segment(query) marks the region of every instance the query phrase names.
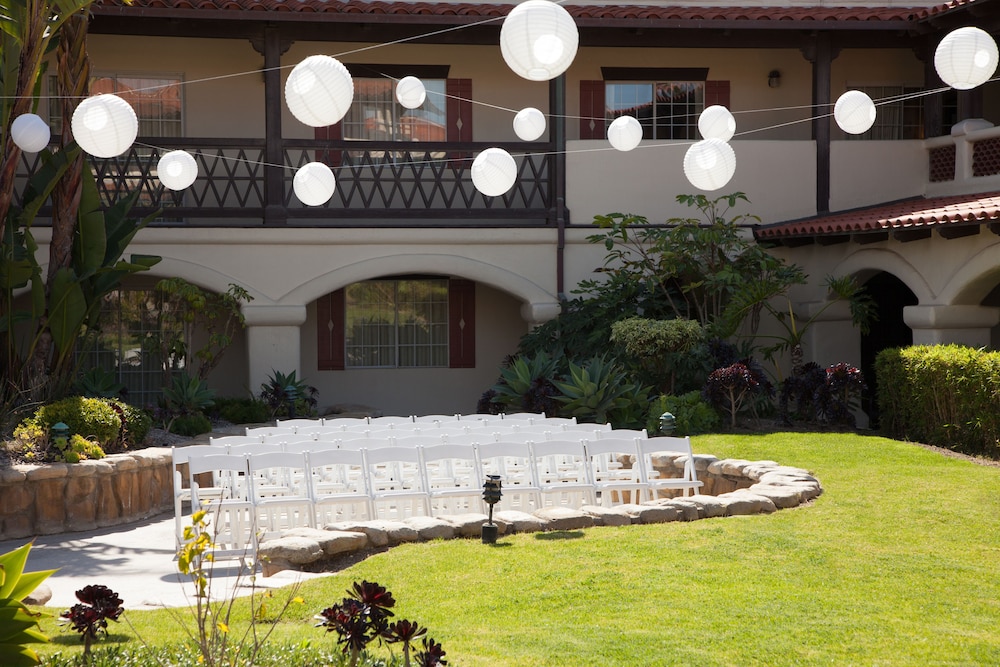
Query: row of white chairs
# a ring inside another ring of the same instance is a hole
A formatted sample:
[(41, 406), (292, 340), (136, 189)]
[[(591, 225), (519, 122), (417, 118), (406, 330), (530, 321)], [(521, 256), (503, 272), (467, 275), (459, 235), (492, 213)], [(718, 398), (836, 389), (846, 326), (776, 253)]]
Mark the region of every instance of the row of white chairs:
[[(487, 511), (481, 496), (486, 475), (499, 475), (503, 491), (499, 509), (518, 509), (529, 512), (544, 506), (595, 504), (609, 506), (627, 501), (636, 502), (657, 497), (661, 490), (682, 490), (686, 495), (699, 487), (688, 438), (607, 437), (591, 440), (504, 441), (462, 445), (446, 444), (349, 449), (322, 447), (293, 452), (219, 453), (221, 448), (203, 447), (187, 456), (191, 508), (208, 510), (213, 516), (217, 559), (255, 551), (258, 540), (295, 526), (321, 526), (334, 521), (402, 518)], [(654, 466), (653, 456), (665, 452), (686, 455), (682, 477), (663, 477)], [(175, 494), (178, 543), (183, 537), (182, 497)], [(180, 486), (180, 472), (175, 470), (175, 486)]]
[[(276, 426), (246, 427), (243, 435), (248, 438), (258, 438), (264, 441), (283, 438), (292, 435), (310, 435), (315, 438), (330, 433), (383, 430), (420, 432), (429, 431), (474, 431), (486, 428), (498, 430), (539, 427), (550, 429), (572, 430), (578, 428), (586, 430), (597, 428), (592, 424), (578, 424), (575, 418), (562, 418), (546, 417), (542, 414), (521, 413), (518, 418), (493, 415), (455, 416), (450, 419), (440, 419), (446, 415), (431, 415), (423, 417), (396, 417), (276, 420)], [(610, 429), (610, 423), (599, 427)]]

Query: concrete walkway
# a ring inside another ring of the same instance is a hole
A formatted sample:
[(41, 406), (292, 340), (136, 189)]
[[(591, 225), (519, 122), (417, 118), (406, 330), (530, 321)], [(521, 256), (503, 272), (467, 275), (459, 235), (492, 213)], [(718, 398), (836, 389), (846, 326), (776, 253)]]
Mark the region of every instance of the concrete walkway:
[[(36, 537), (30, 553), (26, 571), (57, 569), (45, 582), (54, 594), (46, 606), (67, 609), (78, 602), (74, 592), (87, 585), (101, 584), (109, 587), (121, 597), (126, 609), (185, 606), (192, 603), (193, 585), (190, 580), (177, 572), (175, 557), (174, 519), (171, 513), (133, 524), (84, 532)], [(213, 596), (246, 595), (251, 593), (250, 582), (246, 576), (239, 577), (238, 561), (226, 561), (214, 565), (212, 580)], [(257, 589), (286, 586), (296, 581), (325, 575), (285, 571), (266, 578), (257, 575), (255, 583)], [(0, 554), (24, 545), (30, 539), (0, 541)]]

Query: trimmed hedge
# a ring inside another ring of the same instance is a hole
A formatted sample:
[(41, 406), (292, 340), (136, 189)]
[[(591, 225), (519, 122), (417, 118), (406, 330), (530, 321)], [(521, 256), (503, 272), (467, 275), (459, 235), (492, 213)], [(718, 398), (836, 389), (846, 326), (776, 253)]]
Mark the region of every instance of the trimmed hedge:
[(937, 345), (886, 349), (876, 357), (877, 396), (881, 431), (889, 437), (945, 447), (966, 454), (1000, 458), (1000, 352), (988, 352), (958, 345)]

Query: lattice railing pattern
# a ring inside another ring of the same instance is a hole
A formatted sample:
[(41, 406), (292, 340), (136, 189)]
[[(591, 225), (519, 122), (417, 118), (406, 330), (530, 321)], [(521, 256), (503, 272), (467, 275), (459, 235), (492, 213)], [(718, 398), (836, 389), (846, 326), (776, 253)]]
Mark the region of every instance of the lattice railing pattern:
[(973, 177), (986, 176), (1000, 174), (1000, 138), (988, 138), (973, 142)]
[[(402, 222), (413, 219), (487, 219), (496, 222), (543, 223), (552, 217), (555, 198), (553, 191), (553, 153), (549, 144), (490, 144), (506, 148), (516, 159), (519, 177), (511, 191), (500, 197), (485, 197), (474, 188), (470, 172), (473, 156), (488, 144), (452, 143), (335, 142), (324, 140), (289, 140), (284, 144), (284, 169), (267, 166), (264, 139), (230, 139), (220, 140), (140, 138), (125, 154), (109, 159), (90, 159), (102, 199), (106, 205), (138, 189), (140, 196), (132, 214), (141, 215), (163, 208), (162, 221), (179, 221), (193, 216), (203, 221), (227, 218), (263, 220), (265, 208), (284, 207), (288, 220), (307, 219), (312, 224), (344, 224), (347, 220), (379, 218)], [(332, 166), (338, 182), (333, 198), (323, 206), (309, 207), (296, 200), (292, 185), (296, 167), (318, 160)], [(166, 190), (156, 177), (156, 166), (161, 154), (178, 149), (188, 150), (198, 163), (199, 174), (194, 184), (182, 192)], [(24, 155), (16, 200), (20, 204), (30, 176), (42, 166), (36, 155)], [(281, 201), (268, 202), (267, 178), (280, 179)]]
[(929, 178), (930, 182), (940, 182), (951, 181), (955, 179), (956, 169), (955, 170), (956, 150), (954, 143), (949, 145), (931, 148), (929, 151)]

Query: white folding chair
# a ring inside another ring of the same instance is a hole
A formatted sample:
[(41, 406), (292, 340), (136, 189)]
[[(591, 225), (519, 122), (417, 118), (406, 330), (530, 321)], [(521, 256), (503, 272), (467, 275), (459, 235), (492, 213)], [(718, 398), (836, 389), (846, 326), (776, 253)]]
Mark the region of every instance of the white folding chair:
[(321, 421), (324, 426), (343, 429), (349, 426), (355, 426), (361, 424), (367, 425), (369, 423), (367, 417), (350, 418), (348, 417), (330, 417), (328, 418), (322, 418)]
[[(181, 471), (182, 466), (186, 466), (192, 456), (200, 456), (212, 454), (226, 454), (225, 447), (210, 445), (191, 445), (172, 448), (172, 470), (173, 494), (175, 517), (175, 527), (176, 547), (179, 548), (183, 539), (183, 523), (184, 517), (183, 504), (191, 502), (191, 490), (189, 485), (185, 483), (185, 473)], [(203, 487), (202, 496), (206, 498), (220, 494), (221, 490), (212, 491), (210, 482)]]
[(283, 451), (283, 445), (279, 442), (272, 442), (270, 443), (249, 443), (229, 446), (227, 453), (234, 455), (240, 455), (245, 456), (254, 454), (273, 453), (279, 453)]
[(648, 439), (648, 435), (646, 429), (612, 429), (608, 430), (598, 430), (596, 433), (598, 438), (610, 437), (611, 438), (631, 438)]
[(441, 445), (447, 442), (444, 437), (435, 435), (426, 435), (426, 430), (419, 435), (412, 435), (405, 433), (390, 438), (394, 446), (414, 448), (419, 447)]
[[(659, 437), (637, 440), (639, 460), (638, 464), (642, 481), (647, 485), (650, 500), (656, 499), (661, 491), (683, 490), (685, 496), (690, 495), (692, 491), (703, 487), (703, 482), (697, 480), (692, 450), (689, 437)], [(684, 465), (681, 477), (674, 477), (663, 474), (663, 468), (668, 466), (673, 470), (673, 461), (678, 458), (684, 458)]]
[[(211, 553), (214, 560), (239, 559), (245, 566), (247, 558), (255, 559), (258, 542), (253, 507), (248, 494), (248, 483), (249, 473), (247, 457), (228, 454), (209, 454), (190, 457), (188, 463), (192, 510), (205, 510), (210, 517), (209, 529), (212, 541)], [(212, 487), (220, 489), (219, 496), (204, 497), (201, 493), (200, 477), (211, 475)]]
[(414, 423), (421, 424), (434, 424), (443, 425), (459, 421), (459, 415), (457, 414), (448, 415), (444, 414), (431, 414), (429, 415), (413, 416)]
[(433, 516), (477, 512), (482, 512), (483, 483), (476, 458), (475, 448), (470, 445), (438, 444), (421, 448), (422, 458), (422, 470), (425, 475), (425, 483)]
[(409, 517), (430, 514), (429, 498), (420, 467), (421, 462), (419, 448), (389, 446), (364, 449), (369, 488), (376, 517), (384, 519), (401, 519)]
[(633, 438), (604, 438), (604, 439), (584, 441), (590, 479), (600, 500), (601, 505), (606, 507), (627, 502), (640, 503), (650, 487), (641, 479), (637, 440)]
[(295, 431), (294, 427), (288, 427), (269, 426), (265, 427), (245, 427), (245, 434), (249, 436), (255, 436), (263, 438), (264, 436), (277, 435), (294, 435)]
[(369, 418), (369, 423), (373, 426), (379, 427), (394, 426), (408, 424), (413, 424), (414, 420), (412, 416), (383, 416), (381, 417), (373, 417)]
[(352, 520), (367, 520), (375, 518), (365, 465), (364, 453), (360, 450), (325, 449), (306, 453), (308, 469), (309, 490), (313, 508), (315, 526), (320, 527), (332, 522)]
[(580, 440), (545, 440), (530, 443), (533, 456), (532, 461), (534, 465), (536, 482), (540, 489), (543, 506), (561, 506), (578, 507), (584, 504), (596, 504), (595, 490), (588, 476), (584, 443)]
[(499, 504), (500, 509), (509, 510), (517, 510), (529, 513), (541, 507), (541, 490), (536, 482), (533, 469), (531, 445), (526, 441), (517, 441), (504, 440), (491, 442), (482, 442), (475, 446), (482, 481), (489, 475), (498, 475), (501, 479), (501, 500)]
[(284, 420), (276, 419), (275, 423), (276, 427), (283, 428), (291, 428), (297, 431), (300, 428), (310, 427), (322, 425), (322, 420), (315, 418), (293, 418)]
[(518, 413), (502, 413), (501, 416), (503, 419), (518, 420), (526, 420), (545, 419), (545, 412), (537, 413), (520, 412)]
[(255, 509), (257, 523), (261, 540), (276, 536), (286, 529), (305, 526), (314, 527), (314, 514), (308, 488), (305, 454), (280, 451), (269, 453), (253, 454), (248, 456), (250, 491), (250, 499)]
[(262, 436), (233, 435), (231, 436), (209, 437), (209, 444), (214, 447), (220, 448), (224, 448), (221, 453), (226, 453), (228, 447), (232, 445), (236, 445), (262, 442)]

